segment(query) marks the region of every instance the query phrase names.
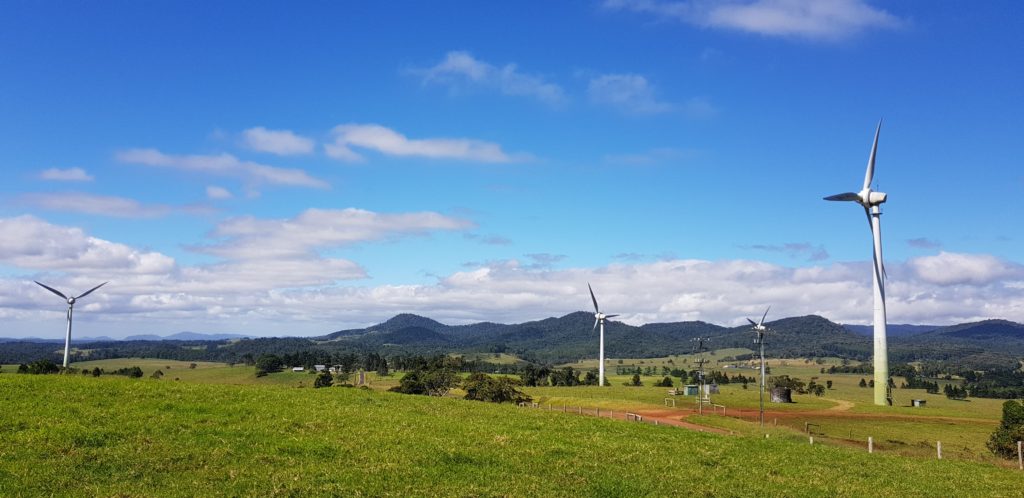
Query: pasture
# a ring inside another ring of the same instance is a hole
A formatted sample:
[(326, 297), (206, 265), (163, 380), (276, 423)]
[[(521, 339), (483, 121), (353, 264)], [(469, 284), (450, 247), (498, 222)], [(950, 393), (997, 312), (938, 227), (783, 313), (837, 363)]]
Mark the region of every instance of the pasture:
[[(793, 404), (766, 403), (766, 419), (773, 429), (797, 435), (809, 427), (820, 442), (864, 448), (868, 437), (873, 437), (876, 451), (926, 458), (935, 456), (936, 441), (943, 441), (946, 459), (960, 459), (996, 464), (1003, 464), (988, 452), (984, 445), (1000, 419), (1002, 400), (971, 398), (965, 401), (951, 400), (940, 394), (929, 394), (919, 389), (894, 389), (897, 405), (909, 405), (910, 399), (924, 399), (928, 403), (923, 409), (906, 406), (877, 407), (872, 404), (871, 389), (858, 387), (860, 379), (869, 376), (858, 374), (821, 374), (820, 369), (840, 363), (836, 358), (816, 361), (801, 359), (770, 359), (771, 375), (787, 375), (824, 384), (832, 380), (832, 387), (822, 397), (795, 394)], [(763, 434), (757, 422), (758, 392), (756, 381), (749, 383), (747, 389), (736, 383), (720, 384), (720, 393), (711, 396), (712, 403), (726, 407), (726, 418), (706, 404), (703, 416), (698, 416), (695, 397), (667, 395), (667, 388), (652, 385), (664, 376), (642, 376), (643, 387), (624, 386), (632, 375), (608, 375), (611, 386), (529, 387), (523, 389), (542, 407), (580, 407), (584, 409), (621, 412), (627, 411), (653, 413), (751, 436)], [(165, 360), (128, 358), (75, 363), (75, 367), (113, 369), (140, 365), (147, 377), (158, 368), (165, 373), (163, 382), (178, 380), (182, 382), (307, 388), (312, 386), (315, 374), (286, 371), (256, 378), (253, 368), (242, 365), (196, 362), (196, 369), (189, 368), (190, 363)], [(736, 365), (735, 361), (720, 361), (747, 350), (722, 350), (706, 357), (715, 359), (707, 368), (750, 377), (757, 375), (752, 369), (724, 369), (724, 365)], [(667, 366), (693, 360), (682, 356), (622, 360), (625, 366)], [(375, 390), (385, 390), (398, 384), (402, 372), (383, 377), (371, 372), (366, 372), (367, 386)], [(609, 360), (608, 372), (614, 372), (618, 360)], [(676, 407), (666, 406), (665, 398), (674, 398)], [(12, 372), (17, 368), (8, 366), (3, 371)], [(680, 387), (679, 378), (674, 378), (675, 387)], [(503, 361), (514, 361), (514, 357), (503, 357)], [(462, 393), (457, 389), (452, 394), (458, 396)]]
[(246, 495), (277, 496), (496, 496), (667, 496), (680, 495), (729, 496), (1023, 496), (1019, 471), (969, 462), (896, 457), (833, 446), (808, 444), (798, 436), (725, 436), (447, 398), (430, 398), (350, 388), (296, 389), (278, 385), (224, 385), (115, 377), (2, 375), (0, 379), (0, 495), (173, 496)]

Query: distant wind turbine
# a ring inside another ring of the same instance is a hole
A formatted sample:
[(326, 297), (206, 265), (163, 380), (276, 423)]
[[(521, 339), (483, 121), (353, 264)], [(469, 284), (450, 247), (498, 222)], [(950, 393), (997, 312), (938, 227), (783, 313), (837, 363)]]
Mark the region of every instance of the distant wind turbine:
[(873, 321), (874, 327), (873, 339), (874, 345), (873, 359), (874, 365), (874, 404), (879, 405), (892, 405), (892, 399), (889, 393), (885, 297), (884, 288), (885, 272), (882, 251), (880, 223), (880, 205), (886, 202), (887, 194), (870, 190), (870, 185), (873, 178), (878, 141), (881, 124), (881, 119), (877, 126), (862, 189), (856, 193), (850, 192), (824, 197), (829, 201), (852, 201), (861, 204), (867, 217), (873, 240), (873, 263), (874, 315)]
[(600, 326), (599, 368), (599, 377), (598, 382), (600, 386), (605, 386), (605, 372), (604, 349), (604, 327), (606, 319), (613, 318), (620, 315), (614, 314), (610, 315), (606, 315), (600, 312), (597, 300), (589, 283), (588, 286), (595, 310), (595, 316), (594, 331)]
[(759, 345), (760, 353), (760, 390), (759, 394), (760, 418), (759, 416), (760, 424), (763, 428), (764, 422), (764, 394), (766, 386), (766, 376), (764, 349), (764, 336), (767, 330), (764, 322), (771, 305), (766, 310), (760, 321), (756, 323), (747, 317), (748, 322), (752, 325), (753, 329), (757, 334), (755, 343)]
[(63, 367), (67, 368), (69, 364), (70, 344), (72, 325), (73, 307), (77, 300), (86, 296), (109, 282), (105, 282), (87, 291), (76, 297), (69, 297), (55, 289), (39, 282), (35, 280), (35, 283), (62, 298), (65, 299), (68, 305), (67, 316), (67, 328), (64, 352)]

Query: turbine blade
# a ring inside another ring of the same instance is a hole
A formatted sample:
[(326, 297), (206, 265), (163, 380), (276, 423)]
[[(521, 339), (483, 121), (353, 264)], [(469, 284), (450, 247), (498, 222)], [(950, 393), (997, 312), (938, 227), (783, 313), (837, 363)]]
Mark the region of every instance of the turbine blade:
[(104, 282), (76, 297), (76, 299), (80, 299), (84, 297), (103, 286), (107, 283), (110, 283), (108, 282)]
[(869, 233), (870, 231), (872, 238), (872, 242), (873, 240), (873, 227), (871, 214), (869, 208), (866, 206), (864, 206), (864, 210), (867, 220), (869, 227)]
[(606, 315), (605, 318), (608, 319), (613, 318), (621, 315), (617, 314), (612, 314), (610, 315)]
[(757, 326), (757, 323), (756, 323), (752, 320), (748, 318), (747, 317), (747, 321), (753, 326)]
[(592, 289), (592, 288), (588, 282), (588, 288), (590, 292), (594, 306), (595, 312), (599, 314), (599, 309), (597, 301)]
[(44, 288), (61, 297), (66, 300), (69, 299), (64, 294), (57, 290), (53, 288), (41, 283), (37, 281), (34, 281), (35, 283)]
[(860, 197), (857, 193), (848, 192), (825, 197), (824, 196), (824, 200), (833, 201), (860, 201)]
[(881, 118), (877, 126), (872, 148), (867, 166), (863, 188), (865, 189), (869, 188), (871, 181), (872, 181), (875, 167), (875, 161), (878, 141), (882, 122)]
[(595, 315), (595, 320), (594, 325), (592, 331), (596, 331), (599, 321), (599, 320)]
[(763, 326), (765, 318), (766, 318), (767, 314), (771, 307), (770, 304), (768, 308), (767, 308), (758, 325), (761, 326)]

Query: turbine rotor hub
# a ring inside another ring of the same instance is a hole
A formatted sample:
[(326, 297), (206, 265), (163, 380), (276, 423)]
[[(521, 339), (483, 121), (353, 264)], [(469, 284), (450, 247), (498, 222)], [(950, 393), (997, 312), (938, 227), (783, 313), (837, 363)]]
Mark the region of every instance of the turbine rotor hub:
[(76, 298), (74, 297), (70, 297), (67, 299), (67, 303), (70, 305), (71, 305), (75, 304), (76, 300)]

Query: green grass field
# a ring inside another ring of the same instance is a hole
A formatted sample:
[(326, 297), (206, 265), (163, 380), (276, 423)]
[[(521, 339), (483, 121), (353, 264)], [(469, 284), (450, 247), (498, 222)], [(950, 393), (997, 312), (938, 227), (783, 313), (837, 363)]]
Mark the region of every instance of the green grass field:
[(0, 496), (72, 495), (77, 496), (527, 496), (1024, 496), (1020, 471), (961, 461), (898, 457), (824, 445), (811, 446), (799, 437), (721, 436), (678, 429), (460, 400), (419, 397), (352, 388), (298, 389), (277, 385), (224, 385), (115, 377), (0, 375)]
[[(777, 359), (769, 361), (773, 375), (785, 374), (822, 383), (831, 380), (834, 386), (822, 397), (795, 394), (793, 404), (766, 404), (773, 428), (798, 435), (810, 423), (821, 442), (844, 445), (865, 445), (868, 437), (874, 437), (876, 451), (923, 457), (934, 456), (936, 441), (943, 441), (946, 458), (999, 463), (985, 448), (985, 443), (1000, 419), (1002, 400), (989, 399), (949, 400), (943, 395), (930, 395), (921, 390), (898, 389), (894, 391), (898, 404), (907, 405), (912, 398), (926, 399), (927, 407), (911, 408), (907, 406), (877, 407), (872, 405), (872, 389), (858, 387), (859, 380), (867, 376), (856, 374), (821, 374), (820, 369), (839, 363), (839, 359), (825, 358), (819, 363), (802, 359)], [(311, 387), (315, 376), (308, 373), (280, 372), (257, 378), (251, 366), (198, 362), (193, 370), (187, 362), (149, 359), (127, 358), (74, 363), (79, 368), (99, 367), (109, 370), (132, 366), (140, 366), (147, 376), (159, 368), (165, 375), (162, 381), (196, 383), (291, 387)], [(623, 386), (631, 375), (608, 375), (612, 386), (542, 387), (524, 389), (539, 405), (563, 406), (618, 411), (673, 410), (665, 406), (666, 388), (652, 386), (662, 375), (643, 377), (644, 387)], [(710, 416), (688, 419), (693, 422), (750, 435), (761, 434), (760, 426), (749, 422), (756, 417), (758, 405), (757, 384), (752, 382), (745, 391), (739, 383), (720, 385), (721, 393), (712, 396), (712, 403), (725, 406), (730, 417)], [(385, 390), (398, 384), (402, 374), (396, 373), (382, 378), (371, 372), (366, 374), (368, 386), (376, 390)], [(623, 360), (623, 364), (662, 366), (692, 361), (682, 355), (662, 358)], [(694, 397), (676, 396), (676, 410), (680, 418), (689, 415), (696, 406)], [(736, 363), (715, 361), (709, 368), (747, 376), (755, 375), (754, 371), (746, 369), (721, 369), (726, 364)], [(718, 351), (706, 357), (719, 359), (749, 351), (737, 349)], [(515, 362), (515, 357), (502, 355), (502, 362)], [(613, 372), (618, 360), (610, 360), (609, 371)], [(5, 366), (1, 371), (14, 372), (17, 366)], [(741, 415), (747, 422), (733, 419)]]

